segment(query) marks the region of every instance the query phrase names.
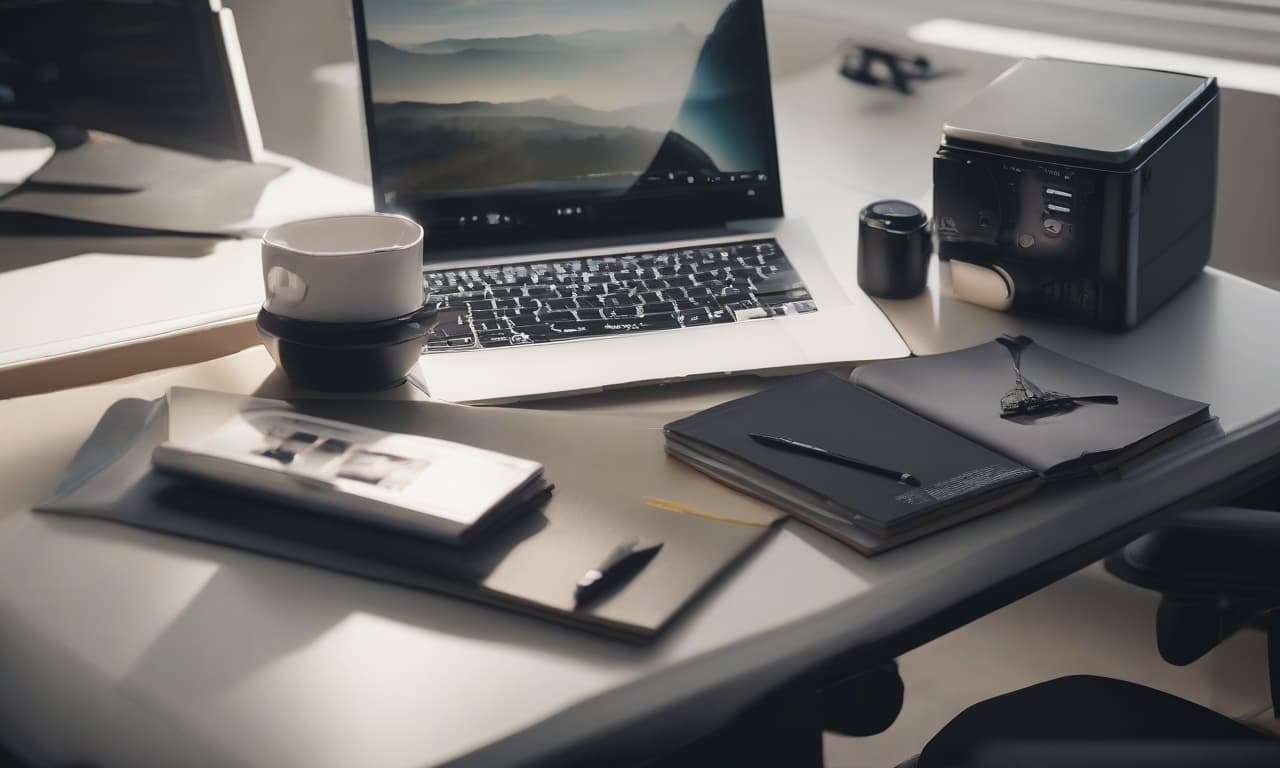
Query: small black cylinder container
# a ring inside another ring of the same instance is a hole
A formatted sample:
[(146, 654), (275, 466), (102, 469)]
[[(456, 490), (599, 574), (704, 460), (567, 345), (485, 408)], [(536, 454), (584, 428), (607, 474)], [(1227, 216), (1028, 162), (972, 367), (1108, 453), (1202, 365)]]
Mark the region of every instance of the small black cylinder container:
[(932, 251), (932, 241), (927, 214), (913, 204), (896, 200), (883, 200), (868, 205), (859, 214), (858, 263), (858, 284), (869, 295), (881, 298), (902, 299), (919, 295), (926, 286), (929, 261)]
[(428, 334), (436, 324), (437, 308), (430, 306), (402, 316), (379, 321), (358, 323), (339, 323), (299, 320), (260, 310), (256, 324), (262, 342), (279, 367), (295, 385), (312, 390), (335, 392), (356, 392), (386, 389), (402, 383), (420, 357)]

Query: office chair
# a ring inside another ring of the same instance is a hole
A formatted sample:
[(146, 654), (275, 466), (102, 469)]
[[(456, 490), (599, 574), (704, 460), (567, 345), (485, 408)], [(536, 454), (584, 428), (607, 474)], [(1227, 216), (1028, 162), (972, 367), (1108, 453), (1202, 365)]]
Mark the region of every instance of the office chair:
[(1259, 626), (1266, 630), (1272, 706), (1280, 714), (1280, 511), (1235, 507), (1212, 507), (1189, 511), (1164, 528), (1140, 538), (1106, 560), (1106, 569), (1118, 578), (1161, 593), (1156, 622), (1158, 651), (1167, 662), (1180, 666), (1194, 662), (1244, 626)]
[[(1049, 681), (982, 702), (961, 713), (929, 742), (920, 755), (899, 768), (1002, 768), (1023, 766), (1089, 768), (1254, 768), (1280, 766), (1280, 742), (1201, 706), (1143, 686), (1107, 678), (1078, 676)], [(1106, 561), (1108, 571), (1124, 580), (1162, 593), (1157, 615), (1157, 644), (1162, 658), (1177, 666), (1192, 663), (1245, 625), (1260, 624), (1266, 628), (1273, 709), (1280, 695), (1280, 512), (1236, 507), (1213, 507), (1189, 511), (1164, 528), (1136, 540)]]

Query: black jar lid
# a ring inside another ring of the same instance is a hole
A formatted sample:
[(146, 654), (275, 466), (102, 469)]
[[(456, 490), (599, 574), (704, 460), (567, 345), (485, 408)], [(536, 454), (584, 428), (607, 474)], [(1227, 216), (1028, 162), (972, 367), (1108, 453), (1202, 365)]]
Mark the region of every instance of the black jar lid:
[(867, 206), (860, 212), (860, 223), (868, 227), (891, 233), (905, 234), (914, 232), (928, 225), (928, 216), (918, 207), (902, 200), (882, 200)]

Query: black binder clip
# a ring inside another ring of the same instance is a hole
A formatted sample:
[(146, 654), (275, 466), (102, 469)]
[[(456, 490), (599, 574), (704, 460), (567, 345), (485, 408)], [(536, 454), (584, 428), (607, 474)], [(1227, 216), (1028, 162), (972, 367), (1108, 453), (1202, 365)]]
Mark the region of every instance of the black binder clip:
[(1000, 401), (1001, 417), (1023, 423), (1032, 423), (1036, 418), (1070, 412), (1083, 403), (1118, 404), (1119, 398), (1114, 395), (1089, 395), (1079, 396), (1043, 389), (1023, 374), (1021, 363), (1021, 352), (1035, 342), (1025, 336), (1011, 337), (1003, 336), (994, 340), (1006, 349), (1011, 355), (1015, 377), (1014, 387), (1005, 394)]
[(876, 87), (886, 86), (906, 95), (912, 94), (912, 81), (933, 79), (947, 73), (933, 68), (928, 58), (921, 54), (910, 54), (895, 51), (886, 46), (862, 44), (849, 40), (842, 45), (844, 56), (840, 70), (841, 75), (855, 82)]

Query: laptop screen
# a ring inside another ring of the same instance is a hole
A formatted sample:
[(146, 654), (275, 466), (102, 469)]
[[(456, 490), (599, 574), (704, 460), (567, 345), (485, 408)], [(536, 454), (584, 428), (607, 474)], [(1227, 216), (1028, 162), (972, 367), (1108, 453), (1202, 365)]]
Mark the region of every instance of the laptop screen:
[(437, 243), (478, 244), (624, 230), (643, 231), (782, 214), (761, 0), (357, 0), (355, 7), (375, 191), (380, 209), (404, 212), (418, 219)]

